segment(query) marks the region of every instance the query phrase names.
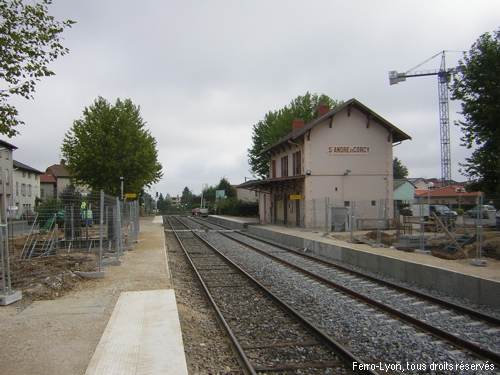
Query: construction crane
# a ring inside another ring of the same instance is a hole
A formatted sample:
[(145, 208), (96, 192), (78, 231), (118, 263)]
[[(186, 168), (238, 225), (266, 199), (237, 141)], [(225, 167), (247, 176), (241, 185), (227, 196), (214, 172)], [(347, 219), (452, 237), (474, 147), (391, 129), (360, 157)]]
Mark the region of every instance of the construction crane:
[[(456, 72), (456, 68), (446, 69), (445, 52), (460, 52), (458, 51), (445, 51), (443, 50), (407, 71), (403, 73), (392, 71), (389, 72), (389, 78), (390, 86), (406, 80), (406, 78), (428, 76), (438, 76), (439, 113), (441, 152), (441, 178), (443, 186), (450, 184), (451, 178), (451, 162), (450, 139), (449, 112), (448, 83), (450, 75)], [(419, 67), (434, 59), (441, 55), (441, 63), (439, 69), (434, 70), (416, 71)]]

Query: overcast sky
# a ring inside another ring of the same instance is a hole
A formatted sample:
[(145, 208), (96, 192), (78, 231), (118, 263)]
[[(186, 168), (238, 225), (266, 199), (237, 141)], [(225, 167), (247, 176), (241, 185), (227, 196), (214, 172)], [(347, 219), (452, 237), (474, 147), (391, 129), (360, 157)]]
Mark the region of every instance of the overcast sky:
[[(410, 176), (440, 177), (440, 154), (437, 89), (437, 77), (414, 78), (396, 86), (389, 86), (387, 75), (389, 70), (406, 71), (441, 50), (468, 50), (480, 34), (499, 28), (500, 2), (496, 1), (261, 1), (195, 1), (55, 0), (50, 12), (59, 19), (70, 18), (78, 22), (64, 34), (65, 44), (72, 51), (51, 65), (56, 75), (39, 82), (34, 102), (16, 101), (22, 118), (26, 123), (19, 135), (9, 141), (16, 145), (15, 159), (42, 170), (60, 160), (60, 146), (65, 133), (98, 95), (113, 101), (117, 98), (130, 98), (141, 107), (141, 113), (158, 144), (159, 158), (164, 168), (164, 177), (151, 191), (178, 195), (186, 185), (198, 193), (204, 183), (216, 184), (223, 175), (235, 184), (251, 176), (246, 156), (251, 140), (251, 128), (268, 110), (280, 108), (307, 91), (326, 94), (337, 99), (356, 98), (411, 135), (413, 139), (394, 148), (395, 153), (410, 170)], [(457, 165), (468, 153), (459, 143), (459, 127), (451, 126), (452, 144), (452, 177), (462, 181)], [(450, 103), (450, 121), (458, 120), (459, 103)], [(448, 65), (453, 66), (461, 55), (449, 54)], [(439, 59), (422, 68), (439, 68)]]

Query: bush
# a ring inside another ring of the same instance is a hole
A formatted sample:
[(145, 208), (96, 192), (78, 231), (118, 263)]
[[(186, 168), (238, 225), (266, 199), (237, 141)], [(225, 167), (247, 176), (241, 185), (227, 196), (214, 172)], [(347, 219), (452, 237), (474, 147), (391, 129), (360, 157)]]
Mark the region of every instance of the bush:
[(464, 209), (460, 208), (457, 208), (456, 211), (459, 216), (462, 216), (464, 213)]
[(236, 216), (258, 216), (258, 204), (254, 203), (244, 202), (235, 198), (226, 198), (228, 199), (221, 200), (217, 202), (217, 210), (219, 214), (222, 214)]

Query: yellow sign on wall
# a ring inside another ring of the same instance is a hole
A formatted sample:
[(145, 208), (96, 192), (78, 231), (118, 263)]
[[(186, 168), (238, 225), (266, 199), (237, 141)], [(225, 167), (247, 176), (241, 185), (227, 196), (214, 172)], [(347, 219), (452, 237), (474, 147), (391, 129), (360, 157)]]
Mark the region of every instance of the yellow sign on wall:
[(303, 198), (303, 196), (299, 194), (292, 194), (289, 196), (289, 200), (302, 200)]
[(137, 196), (137, 194), (135, 193), (125, 193), (125, 198), (128, 199), (135, 199)]

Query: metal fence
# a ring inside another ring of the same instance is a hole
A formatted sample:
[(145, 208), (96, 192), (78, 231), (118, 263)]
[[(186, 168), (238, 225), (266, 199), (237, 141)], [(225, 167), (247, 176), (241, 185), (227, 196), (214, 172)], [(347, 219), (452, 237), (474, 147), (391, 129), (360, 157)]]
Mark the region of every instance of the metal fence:
[(36, 209), (35, 216), (29, 221), (23, 222), (21, 231), (18, 221), (10, 220), (5, 204), (2, 205), (0, 239), (0, 296), (13, 294), (10, 267), (10, 260), (21, 261), (41, 257), (47, 257), (58, 254), (66, 254), (74, 252), (92, 254), (95, 258), (96, 272), (102, 272), (104, 264), (111, 260), (119, 260), (125, 250), (129, 250), (138, 239), (139, 229), (139, 201), (121, 201), (116, 197), (108, 195), (102, 191), (85, 194), (71, 189), (66, 189), (58, 198), (41, 202)]
[[(470, 195), (454, 202), (445, 198), (439, 199), (428, 195), (407, 201), (398, 201), (378, 200), (338, 201), (328, 198), (315, 199), (291, 204), (287, 213), (287, 224), (301, 226), (330, 233), (336, 237), (350, 241), (366, 243), (375, 247), (393, 247), (401, 250), (427, 252), (446, 259), (472, 258), (475, 265), (484, 265), (484, 255), (500, 260), (500, 196)], [(296, 208), (296, 219), (293, 210), (294, 204)], [(283, 219), (283, 215), (277, 218)]]
[(387, 200), (351, 201), (339, 201), (326, 197), (328, 198), (324, 198), (302, 201), (299, 207), (301, 213), (300, 220), (301, 226), (321, 230), (328, 232), (343, 232), (353, 230), (384, 229), (390, 228), (393, 224), (393, 203)]

